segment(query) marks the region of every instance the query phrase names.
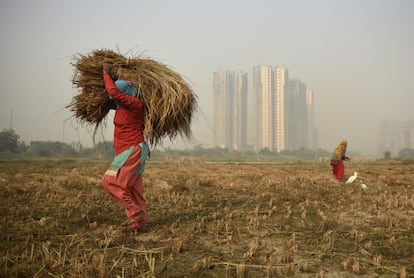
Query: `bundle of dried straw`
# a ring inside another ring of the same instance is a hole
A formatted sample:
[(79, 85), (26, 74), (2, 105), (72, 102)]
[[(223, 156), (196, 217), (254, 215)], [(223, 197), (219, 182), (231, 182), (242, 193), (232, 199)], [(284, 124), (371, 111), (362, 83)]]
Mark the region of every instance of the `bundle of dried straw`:
[(80, 90), (80, 94), (74, 96), (71, 102), (67, 107), (73, 112), (73, 116), (82, 122), (90, 123), (99, 126), (113, 105), (112, 101), (105, 92), (102, 74), (102, 66), (104, 62), (112, 63), (112, 70), (111, 74), (114, 79), (122, 79), (132, 81), (136, 84), (139, 93), (139, 97), (143, 99), (145, 106), (144, 133), (147, 141), (152, 145), (159, 143), (162, 138), (167, 137), (171, 139), (179, 135), (191, 138), (191, 131), (190, 127), (192, 118), (197, 107), (197, 99), (190, 86), (180, 75), (164, 65), (151, 59), (134, 57), (127, 58), (110, 50), (96, 50), (87, 55), (78, 54), (74, 58), (75, 62), (71, 64), (76, 68), (72, 81), (73, 85)]

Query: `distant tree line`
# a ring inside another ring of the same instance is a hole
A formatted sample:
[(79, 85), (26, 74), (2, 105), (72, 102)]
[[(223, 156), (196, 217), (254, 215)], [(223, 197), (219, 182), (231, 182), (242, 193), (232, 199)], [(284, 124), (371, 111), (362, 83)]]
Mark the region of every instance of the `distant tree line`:
[(85, 148), (79, 143), (69, 143), (71, 144), (55, 141), (31, 141), (30, 144), (26, 144), (20, 141), (20, 136), (16, 134), (13, 129), (4, 129), (0, 134), (0, 154), (7, 155), (19, 155), (27, 157), (80, 157), (104, 159), (110, 159), (113, 155), (113, 142), (101, 142), (91, 148)]
[(0, 152), (5, 152), (18, 153), (26, 151), (26, 146), (25, 144), (20, 142), (19, 139), (20, 139), (19, 135), (16, 134), (13, 129), (4, 129), (0, 134)]
[[(249, 151), (244, 152), (236, 151), (231, 151), (226, 148), (204, 148), (200, 144), (190, 149), (183, 150), (159, 147), (151, 151), (151, 159), (161, 159), (169, 157), (195, 157), (202, 160), (229, 161), (255, 161), (259, 162), (274, 161), (283, 161), (306, 160), (310, 161), (330, 159), (331, 152), (321, 149), (308, 149), (304, 148), (288, 150), (284, 150), (277, 153), (265, 148), (257, 152)], [(13, 129), (4, 129), (0, 134), (0, 153), (3, 157), (9, 155), (19, 155), (23, 157), (75, 157), (97, 159), (103, 159), (110, 160), (114, 157), (113, 142), (106, 141), (97, 143), (95, 146), (87, 148), (78, 143), (66, 143), (54, 141), (32, 141), (28, 145), (20, 141), (20, 136), (15, 133)], [(406, 148), (399, 151), (398, 158), (414, 160), (414, 149)], [(391, 158), (391, 153), (384, 153), (385, 160)], [(358, 157), (359, 153), (349, 153), (349, 156)]]

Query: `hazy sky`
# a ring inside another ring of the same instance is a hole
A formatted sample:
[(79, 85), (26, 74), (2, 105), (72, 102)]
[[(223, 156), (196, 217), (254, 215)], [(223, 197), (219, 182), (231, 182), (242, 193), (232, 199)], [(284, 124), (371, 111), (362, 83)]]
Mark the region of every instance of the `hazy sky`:
[[(377, 149), (378, 126), (381, 120), (414, 120), (414, 0), (308, 0), (284, 1), (202, 0), (93, 1), (75, 0), (67, 1), (45, 0), (30, 1), (16, 0), (0, 0), (1, 78), (0, 129), (9, 128), (13, 110), (12, 127), (23, 141), (40, 140), (91, 143), (91, 130), (78, 124), (65, 107), (77, 92), (72, 87), (71, 79), (73, 74), (72, 57), (78, 53), (86, 54), (96, 49), (118, 49), (123, 54), (131, 50), (166, 64), (189, 79), (199, 99), (200, 111), (195, 118), (193, 127), (194, 143), (209, 147), (213, 144), (213, 115), (214, 111), (212, 81), (213, 72), (217, 70), (243, 70), (249, 73), (249, 82), (253, 67), (261, 64), (288, 67), (290, 77), (300, 79), (314, 91), (316, 116), (320, 147), (331, 150), (344, 138), (349, 140), (348, 149), (374, 155)], [(112, 123), (109, 119), (103, 138), (112, 141)]]

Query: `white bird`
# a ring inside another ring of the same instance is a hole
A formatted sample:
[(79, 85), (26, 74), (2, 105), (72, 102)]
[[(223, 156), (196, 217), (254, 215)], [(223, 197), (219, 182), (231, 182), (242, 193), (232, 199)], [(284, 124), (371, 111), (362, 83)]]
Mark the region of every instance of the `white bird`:
[(366, 190), (367, 189), (367, 185), (366, 184), (362, 184), (360, 185), (361, 189)]
[(346, 182), (347, 183), (352, 183), (356, 180), (357, 176), (357, 172), (354, 172), (353, 176), (350, 176)]

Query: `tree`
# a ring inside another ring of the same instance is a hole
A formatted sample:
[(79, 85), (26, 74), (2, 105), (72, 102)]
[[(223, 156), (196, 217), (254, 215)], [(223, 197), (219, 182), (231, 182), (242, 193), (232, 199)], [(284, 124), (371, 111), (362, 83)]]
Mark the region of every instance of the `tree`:
[(272, 155), (272, 151), (267, 147), (260, 149), (258, 153), (262, 155), (270, 155), (268, 156)]
[(400, 150), (398, 156), (401, 158), (414, 158), (414, 149), (408, 148), (404, 148)]
[(3, 130), (0, 134), (0, 152), (11, 152), (15, 153), (19, 152), (19, 135), (16, 134), (13, 129), (3, 129)]
[(384, 151), (383, 155), (385, 160), (386, 158), (387, 160), (391, 158), (391, 152), (388, 150), (387, 150), (385, 151)]
[(42, 141), (32, 141), (30, 145), (30, 148), (29, 153), (36, 156), (48, 157), (53, 156), (75, 156), (79, 153), (70, 145), (65, 143), (60, 142)]

